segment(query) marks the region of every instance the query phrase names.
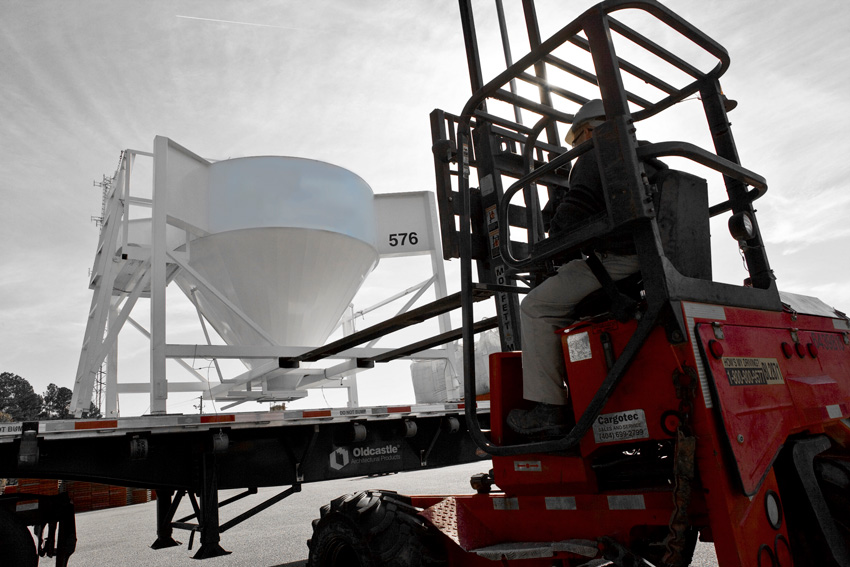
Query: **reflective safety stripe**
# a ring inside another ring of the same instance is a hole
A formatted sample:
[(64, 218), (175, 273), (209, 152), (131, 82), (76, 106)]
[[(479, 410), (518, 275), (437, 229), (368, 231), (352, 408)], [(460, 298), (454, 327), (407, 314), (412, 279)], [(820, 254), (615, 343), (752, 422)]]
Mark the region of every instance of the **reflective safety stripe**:
[(695, 333), (695, 318), (702, 318), (720, 320), (726, 320), (725, 309), (720, 306), (683, 302), (683, 306), (693, 354), (696, 364), (705, 406), (710, 409), (713, 405), (707, 375), (698, 348), (698, 338)]
[(117, 428), (118, 424), (117, 420), (100, 420), (98, 421), (82, 421), (74, 423), (74, 430), (102, 429)]
[(608, 495), (608, 500), (609, 510), (645, 510), (646, 508), (644, 497), (643, 495)]
[(39, 503), (36, 501), (27, 501), (25, 502), (21, 502), (17, 503), (16, 508), (16, 512), (22, 512), (31, 510), (35, 510), (39, 508)]
[(218, 423), (231, 422), (235, 421), (235, 415), (230, 414), (226, 415), (204, 415), (200, 416), (200, 423)]
[(331, 417), (331, 410), (316, 410), (314, 411), (303, 411), (302, 415), (304, 419), (305, 418), (327, 417)]
[(494, 510), (519, 510), (518, 498), (493, 498), (493, 506)]
[(577, 510), (575, 497), (569, 496), (567, 497), (545, 497), (546, 510)]
[(542, 466), (541, 461), (514, 461), (514, 470), (517, 472), (542, 472)]

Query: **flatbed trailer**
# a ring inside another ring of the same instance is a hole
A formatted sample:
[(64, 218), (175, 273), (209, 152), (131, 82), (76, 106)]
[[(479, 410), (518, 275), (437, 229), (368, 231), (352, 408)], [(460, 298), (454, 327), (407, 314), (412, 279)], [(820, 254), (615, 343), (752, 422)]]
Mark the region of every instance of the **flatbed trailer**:
[[(220, 544), (221, 533), (300, 490), (301, 483), (435, 468), (489, 459), (473, 442), (463, 400), (427, 404), (316, 409), (188, 415), (157, 412), (141, 417), (117, 417), (0, 424), (0, 478), (77, 480), (157, 490), (156, 539), (152, 546), (156, 549), (178, 545), (172, 536), (173, 528), (191, 531), (190, 550), (197, 531), (201, 545), (193, 557), (201, 559), (227, 554)], [(267, 371), (311, 370), (301, 365), (346, 355), (345, 371), (358, 371), (405, 357), (425, 356), (427, 351), (459, 339), (464, 330), (441, 327), (441, 333), (395, 348), (358, 348), (388, 334), (440, 317), (461, 306), (461, 293), (441, 297), (318, 347), (260, 347)], [(73, 503), (66, 494), (42, 495), (18, 493), (0, 497), (0, 556), (15, 565), (37, 565), (37, 555), (55, 556), (59, 567), (66, 565), (76, 543)], [(220, 521), (218, 508), (256, 493), (259, 487), (285, 486), (281, 492), (226, 522)], [(489, 401), (478, 396), (475, 429), (489, 429)], [(100, 288), (95, 284), (92, 314), (108, 300), (113, 284)], [(176, 509), (184, 497), (190, 500), (195, 514), (175, 520)], [(476, 334), (497, 326), (496, 316), (475, 323)], [(217, 491), (225, 489), (245, 489), (244, 493), (220, 502)], [(208, 349), (222, 350), (214, 345), (188, 345), (193, 355), (206, 356)], [(474, 291), (472, 301), (483, 301), (494, 296), (491, 290)], [(37, 549), (26, 526), (34, 526), (39, 541)], [(112, 206), (120, 208), (114, 189), (110, 193)], [(125, 260), (120, 251), (112, 250), (108, 256)], [(164, 337), (164, 329), (149, 335)], [(239, 357), (253, 347), (242, 347)]]
[[(0, 424), (0, 477), (48, 478), (89, 481), (157, 490), (157, 533), (153, 548), (177, 546), (171, 534), (174, 528), (200, 532), (200, 545), (195, 558), (212, 557), (226, 553), (219, 543), (221, 533), (298, 491), (302, 483), (448, 466), (486, 458), (467, 433), (464, 403), (453, 403), (196, 415), (177, 414), (90, 420), (66, 420)], [(47, 540), (38, 546), (45, 555), (57, 556), (57, 565), (66, 565), (76, 541), (72, 505), (65, 494), (53, 496), (23, 494), (0, 495), (0, 526), (6, 535), (25, 524), (49, 526)], [(219, 507), (257, 492), (257, 487), (286, 486), (280, 493), (225, 523), (219, 520)], [(191, 502), (197, 516), (174, 520), (178, 504), (186, 496)], [(244, 493), (225, 501), (218, 501), (218, 489), (247, 489)], [(478, 412), (488, 415), (489, 401), (478, 402)], [(15, 538), (7, 536), (5, 546)]]

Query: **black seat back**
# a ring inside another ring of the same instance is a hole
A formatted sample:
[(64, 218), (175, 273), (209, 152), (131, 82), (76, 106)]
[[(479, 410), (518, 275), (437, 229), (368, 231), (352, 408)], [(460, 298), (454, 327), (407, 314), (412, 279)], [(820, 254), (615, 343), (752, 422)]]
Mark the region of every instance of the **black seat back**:
[(708, 280), (712, 278), (708, 195), (707, 181), (694, 175), (680, 171), (668, 169), (659, 172), (654, 180), (658, 191), (655, 198), (656, 218), (665, 254), (677, 270), (684, 276)]

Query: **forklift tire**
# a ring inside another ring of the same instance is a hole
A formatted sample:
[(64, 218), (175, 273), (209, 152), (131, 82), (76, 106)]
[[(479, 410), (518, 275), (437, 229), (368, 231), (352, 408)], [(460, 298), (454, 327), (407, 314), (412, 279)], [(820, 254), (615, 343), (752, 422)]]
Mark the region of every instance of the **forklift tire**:
[(408, 498), (391, 491), (366, 491), (339, 497), (320, 509), (321, 517), (313, 522), (314, 533), (308, 542), (309, 552), (307, 567), (440, 567), (446, 565), (445, 552), (440, 543), (440, 534), (417, 515), (417, 509), (411, 505)]
[(38, 563), (38, 558), (33, 538), (28, 528), (11, 513), (0, 508), (0, 557), (5, 565), (12, 567), (36, 567)]
[(846, 462), (847, 454), (831, 454), (831, 442), (823, 436), (797, 439), (787, 443), (776, 462), (776, 474), (782, 500), (783, 517), (787, 523), (791, 550), (795, 566), (816, 565), (820, 567), (845, 567), (850, 564), (850, 513), (846, 510), (850, 500), (850, 468)]

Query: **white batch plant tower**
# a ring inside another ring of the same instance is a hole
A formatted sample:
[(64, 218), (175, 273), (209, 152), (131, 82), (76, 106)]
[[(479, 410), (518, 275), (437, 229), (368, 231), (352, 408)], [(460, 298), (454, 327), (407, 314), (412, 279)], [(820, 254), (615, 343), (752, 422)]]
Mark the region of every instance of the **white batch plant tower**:
[[(97, 377), (105, 375), (105, 417), (118, 416), (118, 394), (150, 392), (150, 413), (165, 413), (169, 391), (197, 392), (211, 399), (233, 402), (291, 400), (306, 396), (308, 388), (324, 384), (348, 388), (350, 405), (357, 405), (356, 376), (359, 358), (381, 350), (371, 346), (340, 354), (338, 364), (329, 368), (280, 368), (279, 357), (296, 356), (325, 343), (342, 322), (356, 292), (382, 256), (430, 254), (433, 274), (427, 280), (391, 299), (413, 293), (406, 309), (430, 286), (438, 298), (447, 295), (433, 195), (429, 192), (377, 194), (355, 173), (327, 163), (301, 158), (270, 156), (208, 161), (163, 136), (154, 139), (154, 153), (124, 150), (116, 174), (106, 185), (100, 238), (90, 281), (94, 292), (71, 405), (77, 416), (88, 410)], [(173, 281), (196, 307), (207, 344), (185, 345), (166, 343), (166, 286)], [(118, 383), (118, 336), (128, 322), (150, 340), (150, 382)], [(242, 359), (247, 369), (239, 375), (225, 378), (218, 367), (219, 380), (213, 383), (184, 360), (196, 357)], [(131, 189), (130, 180), (137, 156), (153, 157), (152, 198), (137, 197)], [(140, 298), (150, 299), (150, 328), (140, 325), (131, 315)], [(166, 359), (177, 359), (194, 381), (175, 381), (166, 374)], [(417, 359), (455, 359), (454, 344), (415, 354)], [(459, 393), (457, 376), (447, 377), (446, 391)], [(227, 345), (212, 345), (208, 324)], [(439, 316), (440, 332), (449, 330), (448, 314)], [(150, 210), (146, 215), (131, 214), (131, 210)]]

